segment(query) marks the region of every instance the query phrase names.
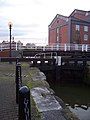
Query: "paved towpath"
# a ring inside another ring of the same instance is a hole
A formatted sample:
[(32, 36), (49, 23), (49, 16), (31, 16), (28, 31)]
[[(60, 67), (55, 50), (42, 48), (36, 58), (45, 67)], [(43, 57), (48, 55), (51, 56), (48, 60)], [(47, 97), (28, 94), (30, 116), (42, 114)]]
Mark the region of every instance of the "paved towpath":
[(18, 108), (16, 104), (15, 97), (15, 83), (14, 79), (15, 75), (13, 76), (12, 72), (8, 70), (6, 74), (3, 68), (5, 66), (1, 66), (0, 64), (0, 120), (18, 120)]

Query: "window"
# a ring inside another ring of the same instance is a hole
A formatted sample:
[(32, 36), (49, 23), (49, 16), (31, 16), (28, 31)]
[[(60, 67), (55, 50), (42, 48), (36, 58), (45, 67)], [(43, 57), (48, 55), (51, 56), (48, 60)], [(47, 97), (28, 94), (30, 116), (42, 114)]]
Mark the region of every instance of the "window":
[(57, 35), (57, 43), (59, 41), (59, 37)]
[(78, 25), (76, 25), (76, 30), (80, 31), (78, 30), (80, 30), (80, 26)]
[(88, 26), (84, 26), (84, 31), (88, 32)]
[(87, 41), (88, 39), (88, 35), (86, 33), (84, 36), (84, 40)]
[(57, 20), (57, 23), (59, 23), (59, 20)]
[(59, 28), (57, 28), (57, 35), (59, 32)]

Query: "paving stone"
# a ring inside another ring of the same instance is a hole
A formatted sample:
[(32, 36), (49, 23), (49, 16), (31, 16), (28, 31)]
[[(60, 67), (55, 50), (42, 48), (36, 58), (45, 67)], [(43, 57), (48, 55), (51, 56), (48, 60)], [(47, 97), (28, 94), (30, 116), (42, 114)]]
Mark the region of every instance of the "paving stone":
[(15, 84), (14, 79), (13, 77), (11, 81), (11, 79), (9, 80), (5, 80), (3, 79), (2, 81), (0, 77), (0, 79), (0, 120), (18, 120), (18, 108), (16, 102), (16, 98), (14, 97), (16, 97), (15, 93), (16, 95), (15, 90), (16, 92), (15, 88)]

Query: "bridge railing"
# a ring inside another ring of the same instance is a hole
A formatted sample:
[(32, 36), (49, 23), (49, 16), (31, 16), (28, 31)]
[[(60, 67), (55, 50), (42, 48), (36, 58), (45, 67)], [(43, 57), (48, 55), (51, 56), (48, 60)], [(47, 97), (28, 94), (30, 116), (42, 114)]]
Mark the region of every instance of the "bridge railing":
[(49, 49), (48, 48), (53, 50), (57, 50), (70, 51), (76, 50), (81, 51), (90, 51), (90, 45), (86, 44), (61, 44), (57, 45), (49, 46), (49, 47), (45, 49)]
[[(88, 44), (56, 44), (58, 45), (54, 44), (56, 45), (52, 44), (54, 45), (42, 46), (36, 46), (29, 48), (26, 49), (37, 50), (45, 51), (49, 50), (48, 51), (50, 50), (57, 51), (55, 50), (60, 51), (74, 51), (72, 50), (81, 51), (90, 51), (90, 45)], [(21, 49), (23, 49), (22, 47)]]
[[(42, 46), (34, 46), (26, 48), (20, 47), (19, 50), (27, 49), (31, 50), (35, 50), (48, 51), (46, 50), (50, 51), (48, 50), (52, 51), (50, 50), (57, 51), (71, 51), (75, 50), (80, 51), (90, 51), (90, 44), (67, 44), (69, 43), (63, 44), (59, 44), (61, 43), (57, 44), (56, 43), (52, 45)], [(0, 48), (1, 52), (2, 51), (6, 49), (8, 50), (10, 48), (2, 48), (4, 47)], [(13, 47), (12, 48), (13, 50)]]

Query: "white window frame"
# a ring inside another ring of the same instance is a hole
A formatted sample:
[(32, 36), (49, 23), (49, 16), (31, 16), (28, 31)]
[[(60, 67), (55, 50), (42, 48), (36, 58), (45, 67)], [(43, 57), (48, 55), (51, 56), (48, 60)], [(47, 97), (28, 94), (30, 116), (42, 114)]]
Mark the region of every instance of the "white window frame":
[(88, 26), (84, 26), (84, 31), (87, 32), (88, 32)]
[(84, 41), (88, 41), (88, 35), (86, 34), (84, 34)]
[(59, 36), (57, 36), (57, 43), (59, 40)]
[(59, 34), (59, 28), (55, 29), (57, 30), (57, 34)]
[(80, 25), (76, 25), (76, 30), (80, 31), (78, 30), (80, 30)]

